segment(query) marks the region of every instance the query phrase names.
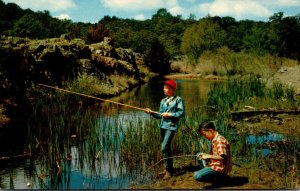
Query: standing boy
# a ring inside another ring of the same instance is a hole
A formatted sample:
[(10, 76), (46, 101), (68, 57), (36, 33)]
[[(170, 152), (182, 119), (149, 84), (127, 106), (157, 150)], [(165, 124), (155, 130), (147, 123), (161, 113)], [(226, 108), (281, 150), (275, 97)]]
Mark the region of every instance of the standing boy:
[(164, 82), (164, 88), (163, 90), (166, 97), (161, 100), (160, 105), (159, 113), (157, 113), (148, 108), (144, 111), (149, 114), (155, 118), (161, 120), (159, 125), (161, 134), (161, 148), (164, 159), (165, 157), (164, 163), (165, 171), (160, 174), (164, 174), (163, 180), (168, 179), (172, 177), (173, 173), (173, 163), (171, 147), (171, 142), (178, 128), (178, 122), (180, 118), (184, 116), (184, 106), (182, 98), (176, 95), (175, 96), (175, 92), (177, 84), (174, 80), (168, 80)]
[(215, 126), (213, 122), (209, 121), (204, 121), (199, 127), (198, 132), (202, 135), (207, 139), (211, 141), (211, 145), (210, 154), (202, 153), (197, 154), (197, 158), (200, 164), (200, 170), (194, 173), (194, 178), (198, 181), (218, 181), (218, 177), (224, 177), (221, 175), (225, 175), (230, 172), (232, 167), (231, 158), (231, 151), (229, 142), (221, 135), (215, 130)]

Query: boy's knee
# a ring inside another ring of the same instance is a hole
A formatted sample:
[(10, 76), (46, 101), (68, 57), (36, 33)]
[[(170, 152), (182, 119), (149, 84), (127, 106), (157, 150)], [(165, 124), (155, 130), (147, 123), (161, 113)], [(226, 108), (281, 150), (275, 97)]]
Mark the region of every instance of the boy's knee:
[(161, 148), (161, 152), (164, 153), (166, 152), (166, 147), (162, 146)]
[(193, 176), (195, 180), (200, 181), (201, 181), (201, 176), (202, 178), (201, 174), (197, 173), (199, 172), (194, 172), (194, 175)]
[(197, 173), (195, 171), (193, 176), (196, 181), (197, 179)]
[(166, 145), (162, 145), (161, 148), (162, 153), (165, 153), (170, 152), (170, 147), (169, 147)]

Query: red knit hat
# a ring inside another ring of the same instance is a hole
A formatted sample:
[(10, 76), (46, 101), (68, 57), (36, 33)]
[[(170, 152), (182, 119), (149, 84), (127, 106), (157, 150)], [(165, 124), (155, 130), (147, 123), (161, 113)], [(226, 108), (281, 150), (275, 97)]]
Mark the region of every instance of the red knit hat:
[(173, 80), (168, 80), (163, 83), (169, 86), (173, 89), (175, 90), (177, 85), (175, 81)]

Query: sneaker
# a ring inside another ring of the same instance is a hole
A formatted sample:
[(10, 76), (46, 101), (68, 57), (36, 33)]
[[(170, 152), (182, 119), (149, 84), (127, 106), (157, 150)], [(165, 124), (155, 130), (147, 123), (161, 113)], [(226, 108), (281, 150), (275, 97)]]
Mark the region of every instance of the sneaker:
[(171, 178), (172, 176), (172, 174), (168, 172), (166, 172), (165, 176), (164, 174), (163, 180), (166, 180)]

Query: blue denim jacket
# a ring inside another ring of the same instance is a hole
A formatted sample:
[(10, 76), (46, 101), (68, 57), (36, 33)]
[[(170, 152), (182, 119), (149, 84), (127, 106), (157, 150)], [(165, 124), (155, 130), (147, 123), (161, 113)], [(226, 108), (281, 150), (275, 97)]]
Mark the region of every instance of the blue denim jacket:
[(167, 97), (161, 100), (160, 105), (159, 113), (167, 112), (171, 115), (167, 118), (165, 118), (158, 114), (151, 114), (154, 118), (158, 119), (162, 119), (161, 120), (159, 127), (164, 129), (168, 129), (173, 130), (177, 132), (179, 119), (183, 117), (184, 115), (184, 106), (182, 98), (178, 96), (175, 95), (171, 97)]

